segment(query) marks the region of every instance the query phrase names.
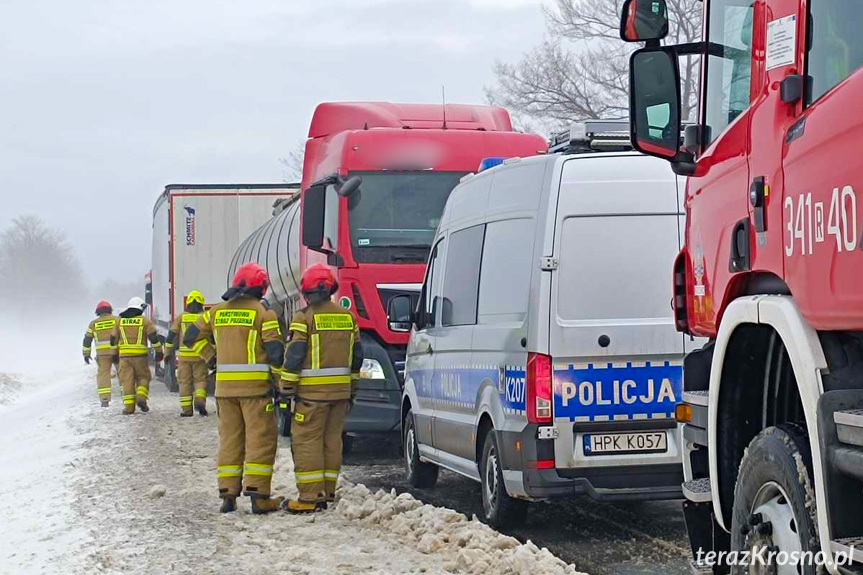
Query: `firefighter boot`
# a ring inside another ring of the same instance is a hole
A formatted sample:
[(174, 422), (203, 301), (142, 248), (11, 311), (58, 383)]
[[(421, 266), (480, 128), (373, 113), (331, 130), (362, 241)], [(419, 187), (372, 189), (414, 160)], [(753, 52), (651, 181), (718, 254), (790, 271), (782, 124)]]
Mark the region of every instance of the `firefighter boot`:
[(222, 499), (222, 503), (220, 509), (220, 513), (228, 513), (236, 511), (236, 496), (223, 496)]
[(143, 412), (145, 413), (149, 411), (149, 408), (146, 400), (142, 399), (138, 399), (137, 403), (137, 407)]
[(196, 398), (194, 405), (196, 410), (200, 416), (209, 416), (206, 408), (206, 399), (202, 399), (200, 400)]
[(194, 413), (190, 412), (183, 411), (180, 413), (180, 417), (192, 417)]
[(106, 408), (110, 406), (110, 404), (109, 400), (103, 400), (105, 399), (101, 400), (101, 407)]
[(264, 514), (273, 512), (279, 509), (284, 499), (283, 497), (279, 497), (273, 498), (265, 496), (255, 495), (251, 495), (251, 506), (253, 514)]
[(292, 514), (306, 514), (326, 510), (327, 506), (326, 502), (307, 502), (299, 500), (287, 500), (282, 504), (282, 508), (286, 511)]

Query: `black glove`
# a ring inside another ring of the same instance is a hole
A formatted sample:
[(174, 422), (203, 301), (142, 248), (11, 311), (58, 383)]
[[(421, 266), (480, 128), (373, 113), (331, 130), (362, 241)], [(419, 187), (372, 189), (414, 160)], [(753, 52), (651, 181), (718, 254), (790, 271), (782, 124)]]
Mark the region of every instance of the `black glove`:
[(157, 350), (155, 353), (155, 362), (158, 363), (162, 362), (164, 358), (164, 354), (161, 350)]
[(115, 366), (119, 365), (120, 359), (119, 354), (112, 356), (112, 362)]
[(91, 360), (91, 357), (88, 355), (83, 356), (83, 357), (85, 364), (89, 365)]
[(215, 356), (214, 356), (207, 361), (207, 366), (210, 371), (215, 371), (216, 369), (217, 364), (217, 360)]

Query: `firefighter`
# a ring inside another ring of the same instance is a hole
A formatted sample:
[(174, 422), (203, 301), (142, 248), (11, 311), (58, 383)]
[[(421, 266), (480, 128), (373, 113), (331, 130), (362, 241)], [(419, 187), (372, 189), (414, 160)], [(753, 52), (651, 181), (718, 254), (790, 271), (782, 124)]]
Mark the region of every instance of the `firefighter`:
[(185, 312), (174, 320), (166, 339), (165, 366), (169, 370), (169, 363), (173, 358), (175, 346), (179, 345), (177, 365), (177, 380), (179, 387), (179, 400), (181, 408), (181, 417), (191, 417), (193, 413), (193, 401), (195, 410), (202, 416), (208, 416), (206, 407), (208, 367), (206, 362), (201, 355), (209, 340), (199, 337), (191, 347), (184, 345), (183, 339), (189, 327), (197, 322), (204, 310), (204, 296), (200, 291), (194, 290), (188, 293), (185, 300)]
[(111, 340), (113, 344), (118, 346), (119, 356), (119, 365), (118, 374), (123, 393), (124, 414), (134, 414), (136, 405), (143, 412), (148, 412), (148, 395), (151, 378), (149, 363), (148, 341), (155, 351), (155, 362), (161, 362), (163, 358), (163, 346), (152, 321), (143, 315), (146, 304), (140, 297), (132, 297), (125, 310), (119, 314), (119, 320), (113, 331)]
[(251, 498), (252, 512), (256, 514), (268, 513), (277, 510), (283, 498), (271, 498), (271, 483), (278, 438), (270, 381), (272, 365), (280, 365), (284, 348), (275, 314), (263, 307), (260, 301), (270, 285), (266, 271), (257, 263), (247, 263), (238, 269), (233, 279), (232, 286), (222, 297), (225, 301), (205, 312), (195, 325), (188, 327), (183, 342), (190, 347), (200, 338), (215, 340), (216, 380), (216, 401), (219, 420), (219, 451), (217, 472), (219, 495), (222, 499), (221, 512), (233, 512), (236, 508), (236, 500), (241, 492)]
[(291, 431), (296, 481), (299, 493), (299, 500), (290, 500), (284, 507), (291, 513), (305, 513), (323, 509), (334, 500), (342, 459), (342, 436), (345, 419), (356, 393), (355, 386), (363, 360), (363, 352), (356, 320), (350, 311), (332, 302), (330, 298), (337, 288), (337, 283), (330, 269), (321, 263), (307, 268), (301, 278), (301, 289), (308, 306), (295, 313), (289, 326), (290, 338), (286, 348), (281, 390), (284, 398), (295, 398)]
[(97, 318), (90, 322), (86, 331), (83, 341), (83, 352), (85, 364), (89, 364), (91, 360), (91, 347), (94, 339), (96, 343), (96, 359), (98, 368), (97, 377), (97, 390), (101, 403), (101, 407), (108, 407), (111, 399), (111, 367), (118, 362), (118, 356), (117, 347), (111, 343), (111, 336), (118, 320), (113, 314), (113, 309), (109, 302), (103, 300), (96, 303), (96, 314)]

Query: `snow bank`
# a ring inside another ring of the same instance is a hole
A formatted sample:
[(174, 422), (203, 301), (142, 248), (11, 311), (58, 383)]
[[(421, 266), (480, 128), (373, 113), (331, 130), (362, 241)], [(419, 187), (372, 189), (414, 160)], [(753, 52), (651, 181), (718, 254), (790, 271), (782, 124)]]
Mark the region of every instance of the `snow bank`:
[(7, 405), (11, 403), (22, 387), (22, 384), (19, 378), (13, 374), (0, 373), (0, 405)]
[(522, 544), (514, 538), (500, 534), (474, 518), (470, 520), (464, 515), (455, 511), (422, 503), (409, 494), (382, 491), (373, 494), (363, 485), (351, 485), (343, 481), (339, 493), (338, 512), (346, 519), (359, 522), (366, 527), (381, 529), (399, 535), (404, 544), (414, 546), (424, 554), (439, 554), (443, 556), (445, 571), (474, 574), (494, 573), (501, 575), (532, 575), (536, 573), (551, 575), (574, 575), (578, 573), (572, 565), (568, 565), (544, 548), (540, 549), (530, 541)]

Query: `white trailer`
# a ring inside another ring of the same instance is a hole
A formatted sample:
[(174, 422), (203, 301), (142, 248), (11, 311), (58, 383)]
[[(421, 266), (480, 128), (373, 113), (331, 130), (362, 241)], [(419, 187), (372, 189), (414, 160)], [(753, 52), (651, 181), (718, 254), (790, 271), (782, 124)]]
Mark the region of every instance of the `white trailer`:
[(147, 291), (150, 314), (161, 336), (166, 336), (173, 318), (183, 310), (185, 294), (196, 289), (203, 293), (207, 304), (219, 303), (228, 283), (229, 265), (241, 241), (272, 217), (274, 203), (280, 199), (290, 198), (299, 191), (299, 184), (219, 184), (193, 185), (169, 184), (156, 201), (153, 212), (153, 227), (151, 285)]

